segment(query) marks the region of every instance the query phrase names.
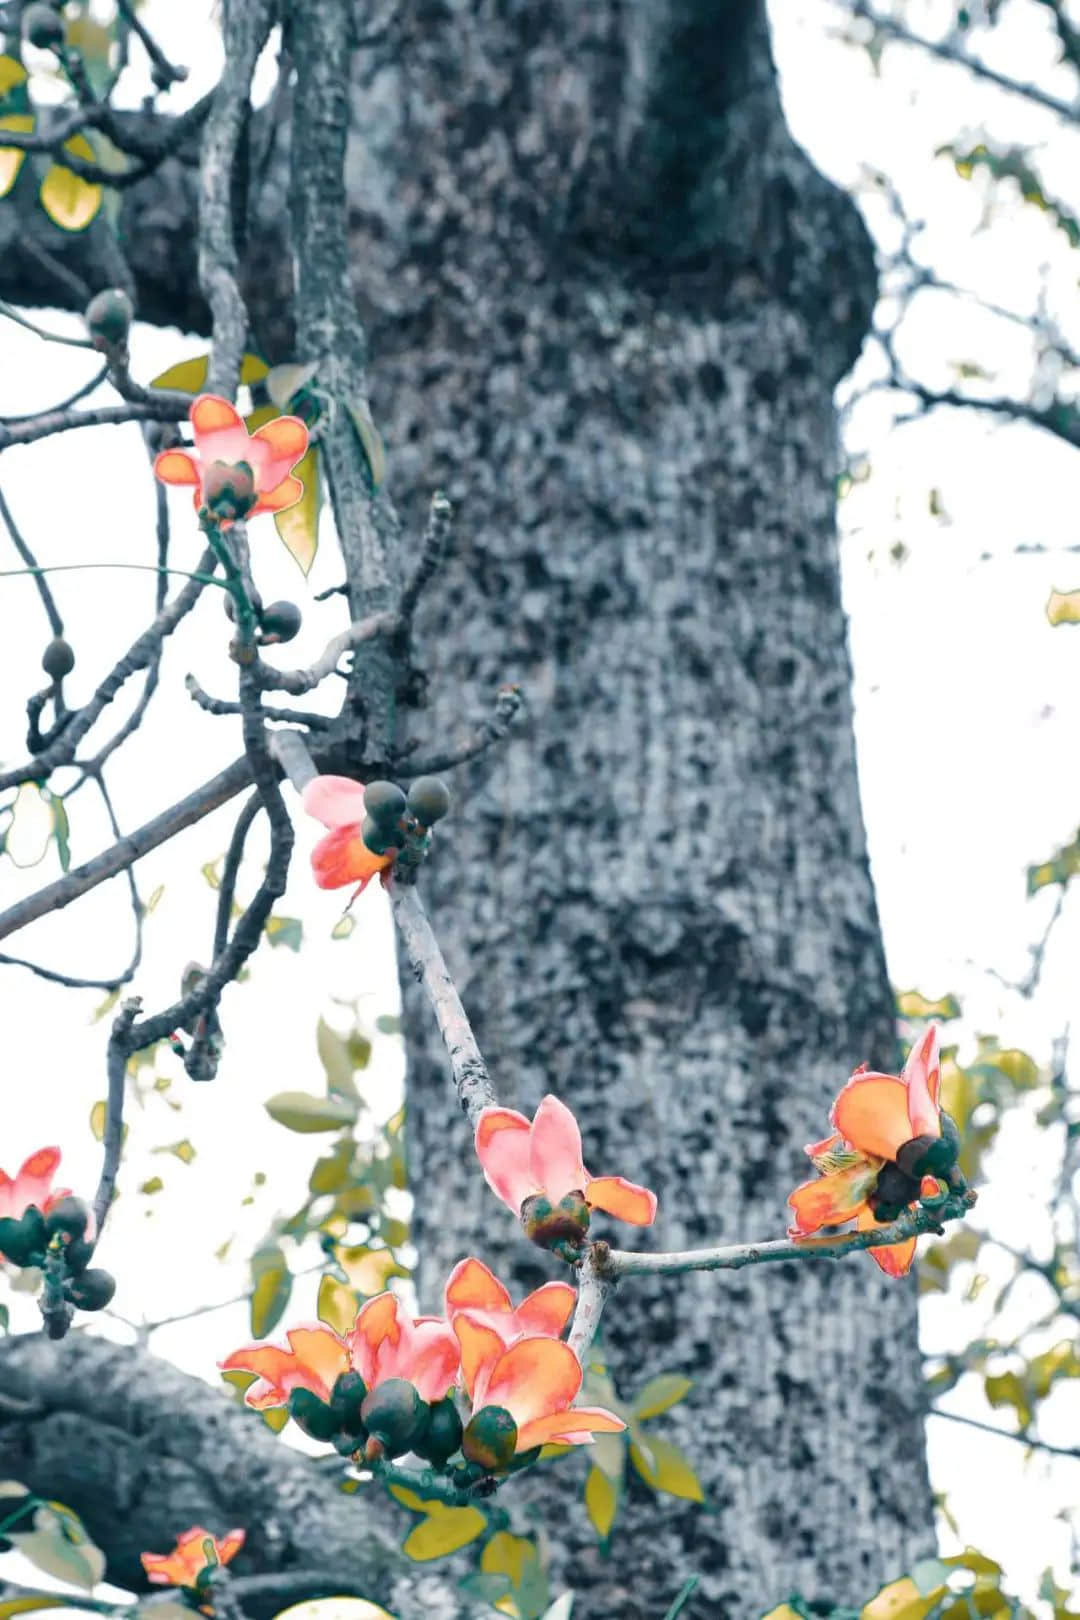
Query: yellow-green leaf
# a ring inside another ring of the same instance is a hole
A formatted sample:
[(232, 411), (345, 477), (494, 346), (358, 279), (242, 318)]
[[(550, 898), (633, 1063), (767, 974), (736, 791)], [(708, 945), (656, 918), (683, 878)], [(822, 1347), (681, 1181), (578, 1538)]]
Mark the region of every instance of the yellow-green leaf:
[(34, 1514), (32, 1531), (7, 1530), (6, 1536), (34, 1565), (45, 1573), (65, 1583), (89, 1591), (104, 1577), (105, 1556), (89, 1538), (79, 1518), (62, 1504), (50, 1502), (39, 1507)]
[(321, 503), (321, 476), (318, 449), (313, 445), (294, 469), (294, 473), (304, 483), (304, 492), (295, 504), (275, 514), (274, 520), (279, 537), (306, 577), (310, 571), (318, 549), (318, 532)]
[[(0, 147), (0, 198), (8, 194), (14, 185), (27, 154), (25, 150), (15, 147)], [(0, 117), (0, 131), (7, 129), (15, 132), (28, 134), (33, 132), (35, 120), (33, 115), (11, 114)], [(0, 57), (0, 67), (9, 59)]]
[(255, 1252), (251, 1261), (254, 1284), (250, 1305), (251, 1330), (256, 1338), (263, 1338), (273, 1330), (283, 1314), (291, 1294), (292, 1276), (286, 1264), (283, 1252), (278, 1245), (271, 1245)]
[(162, 1178), (155, 1176), (143, 1182), (139, 1187), (139, 1192), (145, 1195), (152, 1195), (158, 1193), (163, 1189), (164, 1185)]
[[(83, 231), (97, 215), (104, 194), (102, 186), (85, 180), (60, 163), (53, 163), (46, 173), (39, 191), (39, 200), (46, 213), (60, 228), (69, 232)], [(62, 150), (87, 161), (95, 161), (95, 152), (87, 138), (78, 133), (64, 143)]]
[[(256, 1381), (257, 1374), (241, 1370), (231, 1370), (221, 1373), (222, 1379), (238, 1393), (241, 1398), (249, 1386)], [(268, 1428), (275, 1433), (280, 1432), (289, 1421), (289, 1413), (287, 1407), (282, 1406), (261, 1411), (257, 1414)]]
[(423, 1499), (410, 1489), (400, 1485), (389, 1485), (388, 1490), (390, 1495), (402, 1505), (414, 1512), (427, 1513), (429, 1509), (433, 1509), (438, 1505), (437, 1501)]
[(329, 1093), (355, 1100), (359, 1096), (353, 1076), (354, 1066), (347, 1041), (321, 1017), (316, 1030), (316, 1040), (318, 1055), (326, 1073)]
[(909, 1019), (938, 1019), (945, 1020), (954, 1019), (960, 1016), (961, 1009), (957, 998), (950, 993), (936, 999), (929, 999), (916, 989), (897, 993), (896, 1000), (897, 1010), (902, 1017)]
[[(175, 364), (151, 381), (150, 387), (197, 394), (206, 385), (209, 369), (209, 355), (202, 355), (189, 358)], [(269, 367), (257, 356), (245, 353), (242, 359), (239, 381), (247, 385), (261, 380), (267, 375)]]
[(271, 946), (283, 946), (299, 953), (303, 936), (303, 925), (300, 919), (292, 917), (274, 916), (268, 917), (264, 931)]
[(349, 938), (355, 927), (355, 916), (352, 912), (344, 914), (335, 924), (329, 936), (334, 940), (340, 940)]
[(537, 1551), (532, 1539), (515, 1535), (507, 1531), (499, 1531), (488, 1540), (481, 1555), (480, 1566), (482, 1572), (489, 1574), (506, 1574), (514, 1587), (521, 1587), (528, 1564), (537, 1562)]
[(382, 1607), (366, 1599), (337, 1596), (309, 1600), (290, 1606), (275, 1616), (273, 1620), (395, 1620), (394, 1616)]
[[(190, 1164), (196, 1156), (196, 1149), (188, 1139), (183, 1139), (175, 1143), (161, 1146), (154, 1149), (154, 1153), (167, 1153), (176, 1157), (186, 1164)], [(166, 1088), (156, 1084), (155, 1089), (162, 1090)], [(170, 1082), (166, 1078), (166, 1086)]]
[(6, 55), (0, 55), (0, 97), (7, 95), (13, 88), (26, 82), (28, 75), (27, 71), (23, 64), (13, 57)]
[(264, 1106), (273, 1119), (290, 1130), (301, 1133), (316, 1133), (339, 1129), (354, 1122), (356, 1117), (356, 1104), (333, 1097), (320, 1097), (299, 1092), (281, 1092), (267, 1100)]
[(439, 1502), (436, 1511), (413, 1529), (402, 1544), (402, 1552), (414, 1561), (428, 1561), (446, 1556), (474, 1541), (487, 1527), (487, 1516), (476, 1507), (447, 1507)]
[(990, 1405), (996, 1408), (1009, 1405), (1015, 1409), (1021, 1429), (1026, 1429), (1032, 1419), (1032, 1412), (1028, 1393), (1023, 1380), (1014, 1370), (995, 1375), (987, 1375), (984, 1380), (984, 1386), (986, 1397)]
[(632, 1409), (634, 1416), (639, 1420), (643, 1421), (661, 1414), (685, 1399), (694, 1382), (686, 1376), (674, 1374), (661, 1374), (648, 1381), (635, 1396)]
[(765, 1615), (760, 1620), (803, 1620), (799, 1613), (786, 1602), (771, 1610)]
[(340, 1262), (354, 1288), (365, 1297), (370, 1297), (383, 1291), (391, 1278), (408, 1276), (407, 1270), (399, 1264), (390, 1249), (368, 1249), (365, 1245), (341, 1250), (339, 1256)]
[(0, 1620), (14, 1620), (14, 1616), (59, 1606), (67, 1606), (70, 1600), (63, 1596), (53, 1593), (29, 1593), (23, 1596), (0, 1603)]
[(584, 1489), (584, 1501), (588, 1516), (601, 1541), (608, 1537), (616, 1516), (618, 1507), (618, 1490), (605, 1473), (595, 1466), (588, 1471)]
[(1046, 605), (1046, 616), (1051, 626), (1065, 624), (1080, 623), (1080, 590), (1061, 593), (1055, 589), (1051, 593)]
[(921, 1594), (915, 1581), (908, 1575), (881, 1589), (861, 1611), (860, 1620), (924, 1620), (937, 1606), (946, 1589), (942, 1587), (927, 1595)]
[(324, 1275), (320, 1282), (317, 1301), (317, 1318), (342, 1336), (352, 1330), (360, 1303), (353, 1290), (330, 1275)]
[(373, 487), (377, 491), (384, 481), (386, 469), (385, 451), (381, 437), (375, 425), (369, 409), (365, 404), (348, 404), (347, 408), (363, 448)]
[(704, 1501), (703, 1489), (689, 1461), (677, 1447), (650, 1434), (647, 1440), (652, 1459), (646, 1456), (641, 1446), (634, 1442), (630, 1443), (630, 1457), (640, 1476), (655, 1490), (693, 1501)]

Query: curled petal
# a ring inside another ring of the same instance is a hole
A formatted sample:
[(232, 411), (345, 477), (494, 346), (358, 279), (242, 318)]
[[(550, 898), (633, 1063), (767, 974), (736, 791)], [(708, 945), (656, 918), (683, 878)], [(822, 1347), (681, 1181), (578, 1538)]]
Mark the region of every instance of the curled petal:
[(939, 1033), (936, 1025), (930, 1025), (910, 1052), (902, 1075), (907, 1087), (907, 1106), (911, 1136), (940, 1136), (941, 1128), (937, 1100), (940, 1083)]
[(526, 1451), (539, 1444), (554, 1442), (573, 1444), (590, 1443), (595, 1433), (617, 1433), (627, 1428), (625, 1422), (614, 1414), (602, 1408), (581, 1407), (550, 1414), (531, 1420), (518, 1429), (517, 1452)]
[(559, 1338), (572, 1314), (576, 1301), (576, 1291), (571, 1285), (552, 1280), (530, 1293), (513, 1314), (513, 1324), (516, 1331), (524, 1335), (538, 1335)]
[(295, 416), (279, 416), (265, 423), (251, 435), (252, 440), (267, 446), (268, 456), (266, 470), (267, 488), (279, 483), (306, 454), (309, 442), (308, 430), (303, 422)]
[(188, 415), (197, 438), (231, 429), (240, 429), (246, 433), (242, 417), (230, 402), (215, 394), (203, 394), (194, 399)]
[(840, 1092), (832, 1109), (831, 1120), (844, 1139), (861, 1152), (892, 1161), (899, 1150), (912, 1136), (907, 1103), (908, 1094), (906, 1085), (896, 1077), (869, 1071), (852, 1077)]
[(489, 1106), (480, 1112), (476, 1127), (475, 1146), (487, 1182), (499, 1198), (518, 1215), (526, 1198), (540, 1190), (530, 1171), (530, 1125), (528, 1120), (517, 1111)]
[[(870, 1247), (867, 1251), (883, 1272), (892, 1277), (901, 1277), (907, 1274), (914, 1260), (918, 1239), (912, 1237), (897, 1244)], [(857, 1229), (865, 1230), (878, 1224), (868, 1208), (857, 1217)]]
[(257, 1381), (245, 1393), (245, 1403), (258, 1411), (286, 1405), (292, 1388), (306, 1388), (323, 1400), (328, 1400), (336, 1378), (350, 1366), (347, 1345), (328, 1326), (318, 1324), (311, 1327), (293, 1329), (286, 1335), (289, 1349), (269, 1344), (256, 1344), (236, 1350), (218, 1364), (222, 1370), (243, 1370), (257, 1374)]
[(876, 1183), (881, 1161), (871, 1160), (849, 1168), (817, 1177), (799, 1186), (789, 1195), (788, 1202), (794, 1212), (794, 1223), (788, 1230), (791, 1237), (805, 1236), (827, 1226), (841, 1224), (855, 1217), (866, 1206), (866, 1200)]
[(510, 1410), (520, 1430), (535, 1419), (554, 1412), (564, 1412), (578, 1394), (582, 1379), (582, 1369), (574, 1352), (563, 1341), (548, 1337), (520, 1338), (501, 1354), (488, 1379), (484, 1401)]
[(302, 480), (288, 473), (279, 481), (261, 492), (250, 516), (255, 516), (267, 511), (280, 512), (296, 504), (303, 496), (305, 487)]
[(365, 815), (364, 785), (352, 779), (333, 775), (318, 775), (308, 782), (301, 795), (304, 811), (330, 829), (353, 825), (358, 828)]
[(460, 1366), (463, 1384), (475, 1410), (486, 1403), (486, 1394), (489, 1377), (504, 1351), (504, 1342), (498, 1331), (473, 1313), (463, 1310), (453, 1317), (453, 1330), (460, 1346)]
[(352, 1366), (359, 1373), (370, 1390), (379, 1380), (395, 1375), (385, 1370), (401, 1339), (401, 1322), (399, 1318), (399, 1300), (391, 1292), (385, 1291), (368, 1300), (358, 1313), (353, 1328), (347, 1336)]
[(553, 1094), (547, 1094), (540, 1103), (531, 1126), (530, 1149), (530, 1172), (535, 1187), (544, 1191), (555, 1204), (570, 1192), (583, 1191), (588, 1177), (583, 1165), (580, 1130), (572, 1111)]
[(216, 1541), (216, 1545), (219, 1561), (223, 1565), (229, 1563), (241, 1549), (246, 1539), (246, 1533), (243, 1529), (237, 1528), (226, 1533), (223, 1537)]
[(318, 1392), (316, 1380), (327, 1392), (321, 1398), (328, 1399), (338, 1376), (349, 1368), (350, 1360), (347, 1344), (333, 1330), (324, 1324), (291, 1329), (286, 1336), (298, 1366), (303, 1369), (307, 1379), (306, 1386)]
[(816, 1159), (831, 1152), (841, 1145), (842, 1139), (838, 1133), (834, 1133), (818, 1142), (806, 1145), (804, 1151), (809, 1158)]
[(593, 1208), (599, 1209), (629, 1224), (644, 1226), (653, 1224), (657, 1210), (657, 1199), (654, 1193), (621, 1177), (588, 1178), (585, 1189), (586, 1202)]
[(393, 854), (377, 855), (368, 849), (361, 837), (357, 826), (334, 827), (313, 849), (311, 857), (312, 870), (317, 886), (328, 889), (359, 883), (359, 893), (375, 874), (389, 867), (395, 858)]
[(154, 473), (158, 480), (166, 484), (196, 486), (200, 486), (200, 473), (198, 465), (190, 454), (180, 449), (171, 449), (160, 452), (156, 457), (154, 463)]
[(464, 1309), (503, 1312), (510, 1312), (512, 1308), (511, 1295), (485, 1264), (472, 1256), (461, 1261), (454, 1267), (447, 1281), (444, 1293), (445, 1308), (448, 1318), (455, 1310)]

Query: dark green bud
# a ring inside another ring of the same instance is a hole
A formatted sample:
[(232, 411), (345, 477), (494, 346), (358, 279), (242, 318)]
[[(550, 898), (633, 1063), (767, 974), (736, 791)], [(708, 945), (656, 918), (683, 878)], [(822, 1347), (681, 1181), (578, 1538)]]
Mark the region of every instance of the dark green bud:
[(288, 1408), (290, 1415), (307, 1434), (318, 1440), (330, 1440), (338, 1431), (338, 1418), (330, 1405), (320, 1399), (314, 1392), (302, 1387), (293, 1389), (289, 1394)]
[(35, 3), (26, 7), (22, 16), (22, 30), (24, 38), (37, 48), (46, 49), (55, 49), (64, 43), (65, 31), (63, 21), (53, 7), (45, 3)]
[(21, 1267), (42, 1264), (47, 1240), (44, 1217), (36, 1206), (30, 1204), (19, 1219), (8, 1217), (0, 1218), (0, 1253), (13, 1263)]
[(116, 346), (127, 339), (134, 312), (132, 303), (126, 292), (119, 288), (110, 288), (97, 293), (90, 301), (85, 310), (84, 318), (94, 346), (99, 349)]
[(109, 1304), (115, 1294), (116, 1280), (108, 1271), (98, 1268), (89, 1268), (74, 1278), (70, 1278), (64, 1285), (64, 1296), (78, 1308), (89, 1311), (100, 1310)]
[(204, 471), (202, 482), (202, 503), (219, 521), (232, 522), (245, 517), (257, 501), (252, 466), (242, 461), (232, 464), (217, 461)]
[(494, 1405), (483, 1407), (475, 1413), (464, 1430), (461, 1447), (466, 1458), (490, 1473), (507, 1468), (514, 1456), (518, 1432), (516, 1422), (508, 1410)]
[(453, 1398), (449, 1395), (442, 1400), (432, 1404), (426, 1430), (421, 1440), (413, 1444), (419, 1455), (437, 1467), (443, 1467), (448, 1460), (461, 1446), (463, 1430), (462, 1422)]
[(45, 1220), (46, 1232), (49, 1238), (58, 1233), (69, 1239), (79, 1239), (84, 1237), (92, 1213), (88, 1204), (76, 1197), (69, 1196), (60, 1200), (52, 1206)]
[(959, 1134), (954, 1121), (947, 1114), (941, 1113), (942, 1132), (941, 1136), (921, 1135), (904, 1144), (897, 1153), (896, 1164), (908, 1175), (918, 1179), (925, 1175), (945, 1175), (956, 1162), (959, 1149)]
[(64, 1256), (69, 1275), (74, 1276), (86, 1270), (93, 1253), (94, 1245), (82, 1237), (69, 1239), (66, 1243), (64, 1249)]
[(376, 780), (366, 785), (364, 791), (365, 808), (369, 817), (384, 829), (393, 829), (406, 810), (406, 797), (401, 788), (394, 783), (386, 780)]
[(368, 1392), (361, 1376), (353, 1370), (341, 1375), (335, 1383), (331, 1399), (331, 1405), (339, 1426), (347, 1435), (363, 1437), (364, 1431), (361, 1408)]
[(561, 1253), (580, 1250), (584, 1245), (590, 1222), (590, 1213), (582, 1192), (576, 1191), (567, 1195), (555, 1206), (543, 1195), (535, 1195), (524, 1201), (520, 1214), (521, 1223), (527, 1237), (539, 1246)]
[(60, 680), (71, 672), (75, 664), (75, 657), (72, 647), (63, 637), (58, 636), (49, 642), (42, 657), (41, 664), (43, 671), (54, 681)]
[(379, 1442), (389, 1457), (393, 1458), (409, 1450), (427, 1422), (428, 1408), (411, 1382), (403, 1379), (389, 1379), (376, 1386), (363, 1400), (360, 1415), (368, 1436)]
[(270, 604), (260, 615), (260, 627), (264, 643), (283, 643), (293, 640), (301, 628), (302, 616), (299, 607), (293, 602), (286, 600), (279, 600)]
[(877, 1223), (884, 1224), (897, 1219), (902, 1210), (919, 1197), (919, 1181), (908, 1175), (895, 1164), (886, 1163), (880, 1172), (875, 1186), (868, 1197), (867, 1201)]
[(368, 814), (361, 823), (361, 836), (364, 844), (372, 853), (381, 855), (398, 846), (398, 842), (393, 830), (378, 822)]
[(411, 784), (407, 799), (408, 809), (423, 826), (430, 827), (448, 813), (451, 801), (449, 790), (441, 780), (435, 777), (428, 776), (419, 778)]

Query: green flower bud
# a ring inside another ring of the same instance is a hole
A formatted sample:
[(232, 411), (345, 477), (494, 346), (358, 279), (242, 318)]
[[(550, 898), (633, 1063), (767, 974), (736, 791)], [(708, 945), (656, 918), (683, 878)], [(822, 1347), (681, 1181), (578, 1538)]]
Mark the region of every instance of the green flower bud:
[(119, 288), (110, 288), (100, 292), (91, 299), (85, 310), (84, 319), (95, 348), (102, 349), (117, 346), (127, 339), (134, 312), (132, 303), (126, 292)]
[(64, 1285), (64, 1296), (78, 1308), (89, 1311), (100, 1310), (109, 1304), (115, 1292), (116, 1280), (108, 1271), (98, 1268), (89, 1268), (77, 1277), (69, 1279)]
[(448, 1395), (442, 1400), (431, 1405), (427, 1428), (422, 1438), (414, 1443), (414, 1449), (423, 1457), (437, 1467), (443, 1467), (448, 1460), (461, 1446), (463, 1430), (462, 1422), (453, 1397)]
[(69, 643), (62, 637), (58, 636), (49, 642), (42, 657), (41, 664), (43, 671), (54, 681), (59, 680), (71, 672), (75, 664), (75, 655)]
[(473, 1415), (464, 1430), (461, 1447), (466, 1458), (490, 1473), (506, 1468), (514, 1457), (518, 1432), (515, 1420), (509, 1410), (494, 1405), (483, 1407)]
[(393, 830), (378, 822), (368, 814), (361, 823), (361, 837), (366, 847), (374, 854), (383, 854), (398, 846), (398, 840)]
[(43, 49), (55, 49), (64, 43), (65, 31), (63, 20), (51, 6), (45, 3), (33, 3), (26, 7), (22, 16), (22, 30), (24, 38), (36, 47)]
[(94, 1247), (92, 1243), (81, 1237), (67, 1239), (64, 1250), (64, 1257), (69, 1275), (75, 1276), (85, 1271), (92, 1256)]
[(423, 826), (430, 827), (448, 813), (451, 801), (449, 791), (444, 783), (436, 777), (420, 777), (411, 785), (407, 799), (408, 809)]
[(231, 522), (246, 516), (257, 501), (252, 467), (244, 460), (233, 464), (217, 461), (204, 471), (202, 482), (202, 504), (221, 521)]
[(919, 1183), (895, 1164), (886, 1163), (879, 1173), (876, 1185), (866, 1200), (877, 1222), (883, 1224), (894, 1221), (908, 1205), (919, 1197)]
[(21, 1267), (40, 1265), (43, 1261), (47, 1240), (44, 1216), (36, 1206), (30, 1204), (19, 1219), (8, 1217), (0, 1218), (0, 1253), (13, 1263)]
[(385, 780), (376, 780), (366, 785), (364, 791), (364, 799), (367, 815), (383, 829), (392, 830), (406, 810), (406, 797), (401, 788), (392, 782)]
[(361, 1409), (368, 1392), (361, 1376), (353, 1370), (339, 1376), (332, 1391), (331, 1404), (339, 1426), (347, 1435), (363, 1437), (364, 1431)]
[(283, 643), (293, 640), (301, 628), (302, 616), (299, 607), (288, 599), (274, 602), (262, 611), (260, 618), (260, 626), (263, 642), (268, 643)]
[(520, 1215), (521, 1223), (527, 1237), (539, 1246), (564, 1254), (568, 1251), (577, 1252), (583, 1247), (590, 1224), (590, 1213), (582, 1192), (576, 1191), (567, 1195), (555, 1207), (544, 1195), (535, 1195), (524, 1201)]
[(68, 1196), (54, 1204), (46, 1217), (45, 1224), (47, 1236), (51, 1237), (58, 1233), (71, 1240), (84, 1237), (92, 1213), (88, 1204), (78, 1197)]
[(360, 1414), (369, 1438), (374, 1438), (391, 1458), (407, 1451), (426, 1425), (429, 1408), (410, 1381), (395, 1378), (386, 1380), (371, 1390), (362, 1403)]
[(897, 1153), (896, 1164), (908, 1175), (918, 1179), (925, 1175), (945, 1175), (956, 1162), (960, 1146), (959, 1133), (955, 1123), (949, 1115), (941, 1112), (941, 1136), (921, 1135), (904, 1144)]
[(330, 1405), (322, 1400), (312, 1391), (299, 1386), (290, 1392), (288, 1404), (289, 1413), (301, 1429), (313, 1438), (320, 1440), (330, 1440), (338, 1431), (338, 1418)]

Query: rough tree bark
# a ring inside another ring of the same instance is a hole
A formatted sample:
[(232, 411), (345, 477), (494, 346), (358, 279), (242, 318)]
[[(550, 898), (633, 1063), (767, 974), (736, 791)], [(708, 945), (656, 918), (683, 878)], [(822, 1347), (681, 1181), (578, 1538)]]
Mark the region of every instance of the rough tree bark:
[[(462, 773), (455, 812), (424, 881), (429, 907), (503, 1101), (531, 1110), (547, 1089), (566, 1097), (582, 1120), (591, 1167), (648, 1182), (661, 1196), (659, 1223), (642, 1241), (666, 1247), (776, 1235), (831, 1096), (857, 1060), (894, 1061), (892, 1011), (858, 807), (847, 648), (834, 531), (834, 385), (856, 356), (876, 291), (871, 248), (852, 203), (817, 174), (783, 124), (762, 0), (403, 0), (386, 43), (358, 58), (350, 178), (357, 304), (369, 331), (374, 397), (405, 533), (419, 534), (432, 488), (442, 486), (459, 507), (457, 551), (420, 615), (432, 704), (415, 731), (442, 737), (507, 679), (525, 688), (530, 720), (505, 750)], [(663, 1428), (691, 1456), (709, 1493), (709, 1512), (632, 1485), (606, 1561), (578, 1503), (579, 1461), (508, 1488), (550, 1527), (557, 1578), (578, 1589), (580, 1620), (658, 1620), (686, 1573), (703, 1577), (685, 1617), (750, 1619), (792, 1590), (854, 1603), (929, 1549), (932, 1513), (924, 1460), (914, 1287), (884, 1282), (867, 1259), (625, 1285), (606, 1317), (604, 1352), (623, 1392), (661, 1369), (691, 1373), (697, 1387)], [(422, 1305), (432, 1307), (449, 1263), (477, 1251), (524, 1289), (552, 1271), (482, 1186), (426, 1009), (409, 986), (410, 1134)], [(144, 315), (197, 322), (190, 293), (172, 295), (154, 202), (163, 174), (124, 201)], [(255, 324), (282, 335), (280, 287), (252, 284)], [(6, 258), (0, 294), (19, 297), (18, 259)], [(176, 179), (171, 204), (190, 207), (190, 188)]]

